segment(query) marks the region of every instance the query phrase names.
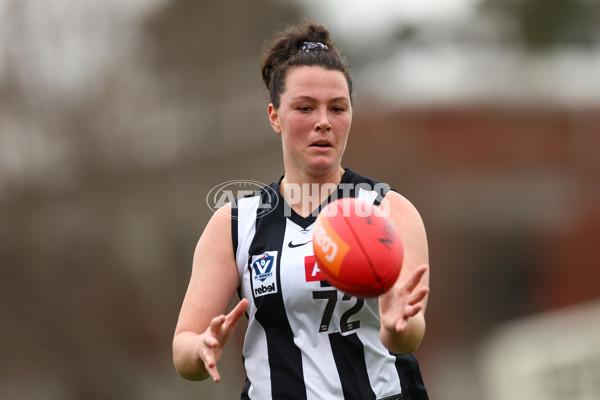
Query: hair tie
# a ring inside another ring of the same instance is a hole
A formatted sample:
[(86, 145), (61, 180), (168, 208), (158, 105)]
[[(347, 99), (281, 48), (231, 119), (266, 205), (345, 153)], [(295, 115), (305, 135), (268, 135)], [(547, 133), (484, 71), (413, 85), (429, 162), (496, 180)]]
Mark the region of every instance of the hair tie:
[(303, 42), (302, 47), (301, 45), (300, 51), (309, 52), (315, 50), (329, 50), (329, 47), (322, 43), (318, 42)]

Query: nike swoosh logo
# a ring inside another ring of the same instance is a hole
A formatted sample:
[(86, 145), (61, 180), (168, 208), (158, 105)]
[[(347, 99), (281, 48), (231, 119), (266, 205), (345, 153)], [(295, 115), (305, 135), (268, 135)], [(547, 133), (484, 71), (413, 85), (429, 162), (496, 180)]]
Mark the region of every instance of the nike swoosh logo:
[(308, 241), (303, 243), (295, 244), (291, 241), (288, 243), (288, 247), (291, 248), (296, 248), (307, 244), (312, 242), (312, 240), (310, 240)]

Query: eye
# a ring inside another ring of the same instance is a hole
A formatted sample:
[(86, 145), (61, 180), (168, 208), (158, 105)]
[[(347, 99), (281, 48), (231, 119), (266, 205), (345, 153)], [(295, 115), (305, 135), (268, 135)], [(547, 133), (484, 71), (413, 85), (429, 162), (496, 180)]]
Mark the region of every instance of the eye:
[(298, 110), (302, 112), (310, 112), (311, 110), (310, 106), (301, 106), (297, 107), (297, 111)]
[(331, 109), (332, 112), (338, 114), (336, 113), (341, 113), (345, 111), (345, 108), (337, 106), (333, 107)]

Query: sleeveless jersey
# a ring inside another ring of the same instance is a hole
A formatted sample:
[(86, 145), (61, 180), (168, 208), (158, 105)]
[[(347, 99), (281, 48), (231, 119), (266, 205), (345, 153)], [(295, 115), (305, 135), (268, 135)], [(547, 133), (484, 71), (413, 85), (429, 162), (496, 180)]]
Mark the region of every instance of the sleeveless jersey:
[(239, 295), (249, 301), (247, 330), (244, 342), (243, 357), (247, 378), (241, 398), (256, 400), (279, 399), (294, 400), (340, 399), (349, 400), (416, 400), (428, 399), (416, 359), (411, 355), (392, 354), (381, 343), (379, 335), (380, 322), (377, 298), (362, 299), (339, 292), (324, 280), (315, 262), (312, 243), (312, 229), (319, 210), (335, 198), (356, 197), (378, 205), (389, 190), (388, 186), (346, 169), (340, 184), (325, 203), (311, 215), (305, 218), (291, 210), (279, 192), (279, 181), (256, 191), (253, 195), (238, 199), (232, 205), (232, 238), (240, 280)]

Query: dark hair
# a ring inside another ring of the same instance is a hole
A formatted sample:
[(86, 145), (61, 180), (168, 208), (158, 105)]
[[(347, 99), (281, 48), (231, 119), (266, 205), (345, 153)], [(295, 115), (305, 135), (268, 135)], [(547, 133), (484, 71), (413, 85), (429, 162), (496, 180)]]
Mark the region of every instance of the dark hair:
[[(344, 75), (348, 84), (351, 102), (353, 95), (353, 84), (349, 67), (345, 59), (335, 47), (326, 28), (309, 22), (288, 27), (276, 35), (272, 41), (266, 46), (262, 62), (262, 79), (270, 93), (270, 100), (275, 108), (279, 108), (281, 95), (285, 87), (285, 77), (288, 70), (294, 66), (320, 66), (327, 69), (341, 71)], [(307, 41), (310, 46), (307, 50)]]

